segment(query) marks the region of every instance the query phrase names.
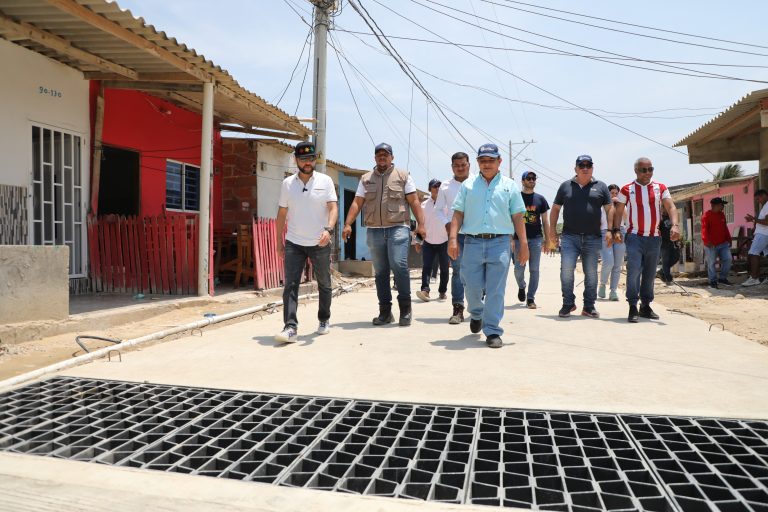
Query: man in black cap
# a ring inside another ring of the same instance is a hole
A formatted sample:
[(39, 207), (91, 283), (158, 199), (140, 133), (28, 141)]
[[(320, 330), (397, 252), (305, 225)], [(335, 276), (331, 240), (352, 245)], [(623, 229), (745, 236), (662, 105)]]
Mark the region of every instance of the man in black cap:
[(399, 326), (409, 326), (412, 322), (410, 280), (408, 265), (408, 251), (410, 244), (410, 222), (409, 207), (418, 222), (415, 233), (423, 238), (426, 234), (423, 214), (414, 183), (408, 172), (395, 168), (392, 146), (383, 142), (375, 147), (375, 168), (360, 179), (355, 199), (350, 206), (342, 235), (345, 241), (351, 234), (351, 226), (362, 209), (367, 233), (367, 243), (371, 253), (375, 274), (375, 280), (379, 305), (379, 315), (372, 320), (374, 325), (384, 325), (394, 322), (392, 311), (392, 294), (389, 280), (390, 270), (394, 275), (398, 294), (397, 298), (400, 311)]
[[(338, 218), (337, 197), (332, 179), (324, 173), (315, 174), (316, 154), (315, 145), (310, 142), (301, 142), (295, 146), (295, 156), (298, 172), (284, 179), (281, 189), (276, 227), (277, 254), (279, 258), (284, 258), (285, 278), (283, 297), (284, 328), (274, 339), (291, 344), (297, 341), (297, 314), (299, 285), (308, 257), (312, 263), (319, 290), (318, 334), (329, 334), (332, 285), (330, 271), (330, 259), (334, 229)], [(283, 243), (283, 235), (287, 219), (287, 233)]]
[[(731, 285), (728, 276), (732, 264), (731, 243), (731, 236), (724, 213), (725, 205), (729, 203), (720, 197), (715, 197), (710, 200), (711, 209), (703, 214), (701, 220), (701, 236), (707, 263), (709, 288), (719, 288), (719, 284)], [(720, 259), (720, 270), (718, 275), (715, 262)]]
[[(550, 231), (549, 240), (558, 240), (555, 232), (562, 207), (563, 213), (563, 228), (560, 240), (561, 264), (561, 286), (563, 303), (558, 316), (565, 318), (570, 316), (576, 309), (574, 289), (574, 273), (577, 261), (580, 256), (584, 275), (583, 307), (581, 315), (593, 318), (599, 318), (599, 314), (595, 307), (598, 281), (597, 272), (598, 256), (602, 247), (601, 218), (601, 209), (605, 210), (609, 228), (613, 223), (613, 208), (610, 193), (606, 184), (593, 178), (593, 161), (590, 155), (582, 155), (576, 158), (575, 176), (561, 184), (557, 192), (551, 209), (549, 227)], [(609, 231), (605, 235), (606, 244), (609, 248), (613, 242), (613, 234)]]
[(436, 179), (432, 179), (428, 186), (431, 196), (423, 201), (421, 206), (424, 213), (426, 236), (419, 244), (417, 238), (416, 250), (422, 252), (423, 265), (421, 289), (415, 293), (421, 300), (426, 302), (430, 300), (430, 279), (435, 258), (439, 261), (440, 277), (438, 291), (440, 300), (446, 300), (449, 274), (449, 259), (447, 251), (448, 234), (445, 229), (442, 219), (436, 207), (437, 196), (442, 183)]

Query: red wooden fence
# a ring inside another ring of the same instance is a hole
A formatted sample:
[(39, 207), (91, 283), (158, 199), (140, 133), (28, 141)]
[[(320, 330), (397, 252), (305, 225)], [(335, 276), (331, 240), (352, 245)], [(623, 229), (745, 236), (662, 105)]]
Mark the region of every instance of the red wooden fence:
[(90, 263), (94, 290), (102, 292), (133, 292), (167, 294), (195, 294), (197, 290), (197, 265), (198, 225), (196, 218), (176, 215), (149, 217), (102, 217), (89, 219), (88, 224)]
[[(285, 277), (283, 260), (277, 257), (276, 238), (277, 228), (275, 219), (263, 218), (253, 219), (252, 228), (254, 277), (254, 288), (259, 289), (268, 289), (283, 286)], [(311, 263), (307, 265), (302, 281), (306, 282), (312, 279)], [(282, 234), (284, 240), (285, 233)]]

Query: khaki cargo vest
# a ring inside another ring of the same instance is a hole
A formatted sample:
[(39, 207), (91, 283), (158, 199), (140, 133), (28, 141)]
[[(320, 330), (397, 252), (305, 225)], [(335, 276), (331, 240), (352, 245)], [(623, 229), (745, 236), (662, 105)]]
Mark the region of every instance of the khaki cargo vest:
[(404, 190), (409, 174), (392, 166), (389, 170), (382, 174), (374, 170), (364, 175), (361, 179), (365, 192), (365, 202), (363, 206), (364, 220), (366, 226), (381, 227), (386, 227), (409, 224), (409, 209)]

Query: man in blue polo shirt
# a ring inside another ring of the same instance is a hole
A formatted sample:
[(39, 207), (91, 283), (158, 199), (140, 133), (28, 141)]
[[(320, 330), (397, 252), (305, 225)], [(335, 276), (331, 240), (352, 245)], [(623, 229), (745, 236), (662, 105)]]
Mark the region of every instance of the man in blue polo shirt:
[(511, 256), (511, 236), (517, 232), (520, 239), (520, 247), (516, 257), (522, 266), (528, 261), (529, 255), (524, 219), (525, 207), (519, 188), (514, 181), (500, 174), (501, 157), (497, 146), (489, 143), (479, 147), (477, 161), (481, 174), (464, 181), (454, 202), (448, 246), (449, 257), (455, 259), (459, 256), (458, 233), (465, 234), (461, 271), (470, 317), (470, 329), (472, 333), (485, 332), (487, 345), (492, 348), (501, 348), (503, 330), (500, 325), (504, 311), (504, 297)]

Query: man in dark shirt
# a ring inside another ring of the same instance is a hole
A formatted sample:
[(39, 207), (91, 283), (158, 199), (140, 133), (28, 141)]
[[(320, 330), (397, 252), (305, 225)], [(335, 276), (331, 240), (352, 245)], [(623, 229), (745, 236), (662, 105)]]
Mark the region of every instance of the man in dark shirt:
[[(593, 161), (590, 155), (581, 155), (576, 160), (575, 177), (562, 183), (558, 190), (551, 209), (549, 227), (549, 240), (557, 240), (555, 232), (561, 208), (564, 216), (563, 230), (560, 241), (561, 261), (561, 284), (563, 304), (559, 312), (559, 317), (569, 317), (571, 313), (576, 310), (574, 288), (574, 274), (577, 258), (581, 256), (585, 290), (583, 294), (584, 303), (581, 315), (599, 319), (599, 314), (594, 306), (597, 296), (597, 277), (598, 255), (602, 247), (601, 222), (601, 208), (605, 209), (609, 227), (613, 225), (613, 209), (610, 193), (606, 184), (593, 178)], [(608, 247), (612, 246), (613, 238), (612, 233), (608, 231), (605, 238)]]
[[(526, 210), (524, 218), (529, 250), (529, 281), (526, 295), (525, 264), (520, 265), (514, 255), (514, 275), (519, 288), (518, 295), (519, 302), (526, 302), (528, 309), (536, 309), (535, 296), (538, 287), (539, 277), (539, 269), (542, 247), (548, 252), (548, 242), (544, 237), (544, 233), (549, 233), (549, 222), (546, 213), (549, 209), (549, 204), (543, 196), (534, 192), (537, 176), (534, 171), (524, 171), (521, 176), (522, 196)], [(519, 251), (520, 241), (516, 233), (514, 237), (516, 255)]]

